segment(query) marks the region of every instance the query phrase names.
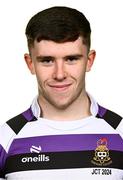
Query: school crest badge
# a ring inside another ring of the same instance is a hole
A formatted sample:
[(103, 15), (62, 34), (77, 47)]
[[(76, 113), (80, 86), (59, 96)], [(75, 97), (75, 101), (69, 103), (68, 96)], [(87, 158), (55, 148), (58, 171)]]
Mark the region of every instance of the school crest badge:
[(97, 143), (97, 147), (96, 147), (94, 156), (91, 162), (96, 165), (99, 166), (107, 166), (111, 164), (112, 163), (112, 159), (111, 161), (109, 150), (107, 146), (108, 146), (108, 143), (106, 138), (102, 138), (98, 140)]

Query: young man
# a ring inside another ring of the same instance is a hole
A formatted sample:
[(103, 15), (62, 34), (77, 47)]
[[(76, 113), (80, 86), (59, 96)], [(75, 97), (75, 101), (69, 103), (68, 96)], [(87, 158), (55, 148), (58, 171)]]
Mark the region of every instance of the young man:
[(76, 180), (86, 179), (103, 180), (118, 180), (123, 179), (123, 122), (122, 117), (101, 106), (86, 92), (85, 85), (85, 78), (86, 72), (90, 71), (96, 54), (94, 50), (90, 50), (90, 35), (91, 31), (89, 22), (83, 14), (77, 10), (66, 7), (53, 7), (40, 12), (31, 18), (26, 29), (26, 33), (29, 50), (29, 54), (25, 54), (25, 61), (31, 73), (36, 75), (38, 84), (38, 95), (34, 100), (30, 108), (24, 112), (8, 121), (1, 127), (0, 134), (1, 139), (0, 154), (0, 179), (20, 179), (61, 180)]

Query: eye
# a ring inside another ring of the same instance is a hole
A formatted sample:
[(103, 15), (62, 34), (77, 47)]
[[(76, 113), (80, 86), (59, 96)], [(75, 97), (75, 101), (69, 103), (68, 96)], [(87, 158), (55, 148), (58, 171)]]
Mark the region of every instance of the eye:
[(44, 64), (49, 64), (53, 63), (53, 60), (51, 59), (44, 59), (40, 62)]
[(66, 58), (66, 62), (69, 64), (75, 64), (80, 58), (80, 56), (69, 56)]
[(42, 57), (38, 59), (38, 63), (39, 61), (42, 65), (46, 66), (50, 66), (54, 63), (54, 59), (53, 58), (48, 56), (49, 57)]

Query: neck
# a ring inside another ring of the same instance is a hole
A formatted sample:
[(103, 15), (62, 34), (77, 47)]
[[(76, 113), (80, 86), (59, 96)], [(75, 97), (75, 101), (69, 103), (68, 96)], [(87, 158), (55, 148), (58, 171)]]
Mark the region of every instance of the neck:
[(53, 120), (62, 121), (60, 120), (65, 121), (65, 120), (69, 121), (72, 120), (76, 120), (80, 119), (85, 118), (91, 115), (90, 110), (90, 101), (88, 96), (86, 92), (82, 93), (84, 94), (81, 94), (80, 98), (79, 98), (75, 101), (69, 106), (65, 109), (59, 109), (55, 107), (50, 104), (44, 99), (40, 96), (39, 95), (38, 101), (41, 108), (42, 113), (44, 118)]

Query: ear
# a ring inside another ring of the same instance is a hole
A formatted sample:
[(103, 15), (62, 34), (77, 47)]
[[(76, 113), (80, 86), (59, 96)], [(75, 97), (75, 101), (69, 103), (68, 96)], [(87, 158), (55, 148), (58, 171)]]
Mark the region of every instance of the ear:
[(26, 53), (25, 55), (24, 53), (24, 58), (28, 68), (32, 74), (35, 74), (35, 70), (33, 61), (30, 55)]
[(95, 50), (91, 50), (88, 55), (88, 59), (86, 68), (86, 72), (89, 72), (90, 71), (95, 59), (96, 53), (96, 51)]

